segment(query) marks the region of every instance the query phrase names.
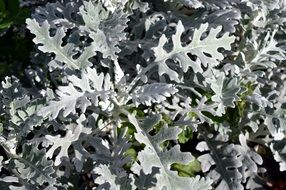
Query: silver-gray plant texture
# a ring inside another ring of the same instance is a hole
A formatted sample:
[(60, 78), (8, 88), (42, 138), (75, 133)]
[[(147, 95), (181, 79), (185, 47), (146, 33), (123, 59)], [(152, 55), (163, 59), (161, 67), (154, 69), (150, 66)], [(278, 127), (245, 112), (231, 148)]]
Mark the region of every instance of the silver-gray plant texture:
[[(257, 150), (258, 145), (270, 151), (278, 164), (280, 172), (286, 171), (286, 46), (286, 0), (116, 0), (59, 0), (49, 2), (45, 6), (36, 8), (31, 17), (26, 20), (26, 27), (32, 35), (35, 48), (31, 55), (31, 66), (26, 71), (27, 85), (22, 85), (21, 81), (13, 76), (7, 76), (0, 86), (0, 144), (5, 153), (0, 156), (0, 167), (3, 172), (0, 179), (0, 189), (24, 190), (85, 189), (124, 190), (223, 190), (264, 189), (265, 185), (264, 177), (267, 173), (262, 155)], [(195, 162), (200, 166), (197, 172), (188, 172)], [(22, 1), (27, 4), (35, 1)]]

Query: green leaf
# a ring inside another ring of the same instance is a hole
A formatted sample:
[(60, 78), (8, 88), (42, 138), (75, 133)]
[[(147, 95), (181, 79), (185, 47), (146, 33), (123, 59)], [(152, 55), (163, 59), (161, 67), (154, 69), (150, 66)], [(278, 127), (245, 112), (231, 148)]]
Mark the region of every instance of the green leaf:
[(196, 172), (200, 172), (201, 170), (201, 166), (199, 161), (195, 159), (196, 160), (194, 160), (188, 164), (186, 165), (178, 163), (176, 163), (172, 165), (172, 169), (178, 171), (178, 175), (184, 177), (194, 177)]
[(134, 142), (135, 140), (134, 135), (136, 131), (135, 127), (131, 124), (128, 122), (123, 122), (121, 127), (116, 129), (118, 130), (117, 131), (119, 135), (124, 129), (125, 128), (127, 127), (127, 135), (129, 136), (129, 140), (130, 142)]
[(0, 123), (0, 136), (2, 134), (3, 130), (3, 125), (4, 124)]
[(0, 23), (0, 29), (5, 29), (10, 27), (13, 23), (11, 20), (4, 20), (4, 21)]
[(187, 142), (191, 139), (192, 139), (193, 135), (193, 132), (191, 128), (190, 127), (186, 127), (179, 135), (178, 138), (179, 136), (178, 140), (180, 144), (181, 143), (183, 144)]
[(0, 0), (0, 19), (1, 17), (1, 16), (6, 14), (6, 8), (5, 4), (3, 0)]
[(21, 9), (12, 19), (14, 20), (12, 21), (16, 23), (14, 24), (23, 24), (25, 21), (27, 17), (28, 19), (30, 12), (28, 9)]
[(144, 118), (145, 117), (145, 113), (140, 109), (136, 107), (132, 107), (127, 110), (131, 113), (134, 113), (135, 111), (136, 116), (140, 118)]
[(131, 157), (133, 161), (135, 161), (137, 156), (137, 151), (133, 148), (132, 147), (128, 149), (125, 153), (126, 156), (130, 156)]
[(5, 4), (3, 0), (0, 0), (0, 29), (4, 29), (8, 28), (13, 24), (23, 24), (26, 19), (29, 15), (30, 11), (29, 10), (24, 8), (22, 9), (20, 9), (18, 0), (9, 0), (6, 8)]
[(8, 5), (7, 7), (9, 12), (13, 17), (13, 15), (17, 15), (19, 11), (20, 7), (19, 6), (19, 0), (8, 0)]

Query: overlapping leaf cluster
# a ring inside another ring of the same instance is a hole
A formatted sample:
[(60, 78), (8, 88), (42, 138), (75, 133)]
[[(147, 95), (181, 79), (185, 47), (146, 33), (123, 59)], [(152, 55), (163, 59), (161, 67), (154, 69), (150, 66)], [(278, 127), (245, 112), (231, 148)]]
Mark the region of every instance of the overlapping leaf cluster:
[[(263, 181), (256, 180), (266, 171), (262, 168), (263, 160), (251, 144), (263, 146), (269, 149), (280, 166), (280, 171), (286, 171), (285, 135), (286, 131), (286, 101), (285, 38), (286, 5), (283, 0), (271, 2), (264, 0), (253, 1), (213, 0), (160, 0), (156, 1), (124, 0), (117, 1), (107, 0), (60, 0), (37, 8), (30, 18), (26, 20), (27, 28), (34, 37), (35, 51), (31, 53), (31, 62), (34, 66), (26, 70), (28, 85), (22, 86), (20, 81), (15, 77), (7, 77), (2, 81), (0, 91), (0, 127), (1, 131), (0, 144), (5, 154), (0, 157), (2, 175), (0, 179), (0, 187), (7, 189), (110, 189), (198, 190), (215, 189), (221, 190), (252, 189), (263, 187)], [(188, 172), (183, 169), (195, 163), (200, 163), (200, 174), (193, 171)], [(196, 147), (183, 148), (191, 145)]]

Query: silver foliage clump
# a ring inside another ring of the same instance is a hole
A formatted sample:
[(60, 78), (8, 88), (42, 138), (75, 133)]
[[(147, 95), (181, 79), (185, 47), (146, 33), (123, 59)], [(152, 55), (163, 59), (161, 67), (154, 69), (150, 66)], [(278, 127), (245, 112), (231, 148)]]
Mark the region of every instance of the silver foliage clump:
[[(7, 155), (0, 157), (0, 169), (8, 171), (0, 177), (0, 187), (6, 189), (92, 189), (131, 190), (135, 189), (172, 190), (205, 190), (210, 189), (227, 190), (257, 189), (265, 185), (257, 179), (264, 172), (262, 156), (257, 153), (251, 143), (263, 146), (270, 150), (280, 167), (280, 171), (286, 171), (286, 103), (285, 37), (286, 9), (284, 0), (276, 0), (273, 4), (263, 0), (252, 1), (210, 0), (160, 0), (156, 1), (124, 0), (58, 0), (36, 9), (30, 18), (26, 20), (27, 28), (33, 36), (35, 51), (31, 53), (31, 62), (39, 68), (27, 70), (28, 86), (23, 84), (14, 76), (5, 78), (0, 87), (0, 144)], [(196, 161), (200, 163), (201, 172), (186, 176), (182, 176), (179, 169), (174, 168), (174, 164), (187, 165)], [(186, 135), (189, 130), (197, 138), (196, 153), (183, 149), (183, 144), (194, 139)], [(181, 137), (189, 138), (182, 142)]]

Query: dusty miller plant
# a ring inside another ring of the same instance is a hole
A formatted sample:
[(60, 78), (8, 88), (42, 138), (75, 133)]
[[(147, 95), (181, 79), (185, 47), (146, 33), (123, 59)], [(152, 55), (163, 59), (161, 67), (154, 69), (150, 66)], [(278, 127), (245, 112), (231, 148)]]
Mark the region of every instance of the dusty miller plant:
[[(0, 189), (94, 189), (129, 190), (133, 189), (176, 190), (202, 190), (211, 189), (224, 190), (261, 189), (264, 185), (261, 179), (266, 170), (262, 166), (263, 160), (251, 144), (256, 143), (269, 148), (280, 167), (280, 171), (286, 171), (286, 152), (285, 145), (286, 117), (285, 97), (286, 92), (285, 57), (285, 42), (286, 3), (282, 0), (271, 1), (263, 0), (164, 0), (151, 1), (129, 0), (58, 0), (36, 9), (30, 18), (26, 20), (27, 28), (33, 36), (35, 50), (31, 54), (31, 66), (26, 69), (26, 81), (24, 86), (15, 76), (7, 77), (2, 81), (0, 91), (0, 122), (1, 131), (0, 144), (5, 153), (0, 158), (2, 175), (0, 179)], [(200, 164), (199, 172), (185, 174), (182, 170), (195, 162)]]

